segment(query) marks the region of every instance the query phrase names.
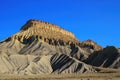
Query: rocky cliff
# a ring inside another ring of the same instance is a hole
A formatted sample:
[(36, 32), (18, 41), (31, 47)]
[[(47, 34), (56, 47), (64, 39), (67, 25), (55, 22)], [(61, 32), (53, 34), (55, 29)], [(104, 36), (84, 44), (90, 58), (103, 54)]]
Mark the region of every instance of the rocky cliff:
[(78, 44), (79, 43), (77, 39), (75, 37), (73, 33), (72, 35), (72, 33), (65, 30), (54, 24), (49, 24), (51, 23), (35, 20), (29, 20), (21, 29), (21, 31), (19, 33), (14, 35), (14, 38), (19, 40), (20, 41), (24, 43), (29, 41), (27, 40), (32, 40), (28, 38), (32, 38), (33, 40), (35, 39), (39, 39), (37, 40), (41, 39), (45, 42), (56, 45), (59, 44), (61, 45), (74, 43)]

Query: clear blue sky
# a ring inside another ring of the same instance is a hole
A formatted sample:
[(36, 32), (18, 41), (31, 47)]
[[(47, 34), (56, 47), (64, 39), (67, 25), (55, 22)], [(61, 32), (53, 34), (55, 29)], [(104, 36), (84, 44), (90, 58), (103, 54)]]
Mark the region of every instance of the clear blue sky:
[(91, 39), (98, 43), (99, 44), (105, 47), (107, 45), (113, 45), (119, 47), (120, 47), (120, 0), (0, 0), (0, 40), (3, 40), (19, 31), (19, 30), (23, 24), (24, 25), (27, 20), (32, 19), (36, 19), (45, 21), (57, 24), (58, 25), (65, 29), (70, 31), (74, 33), (77, 38), (81, 41), (88, 40), (86, 39)]

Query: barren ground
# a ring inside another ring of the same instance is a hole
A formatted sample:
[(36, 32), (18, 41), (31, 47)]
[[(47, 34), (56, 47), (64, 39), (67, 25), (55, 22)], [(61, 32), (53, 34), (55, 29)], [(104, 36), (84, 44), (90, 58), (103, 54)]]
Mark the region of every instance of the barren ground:
[(58, 74), (44, 75), (18, 75), (20, 76), (16, 75), (0, 75), (0, 80), (120, 80), (120, 73), (87, 73), (83, 74)]

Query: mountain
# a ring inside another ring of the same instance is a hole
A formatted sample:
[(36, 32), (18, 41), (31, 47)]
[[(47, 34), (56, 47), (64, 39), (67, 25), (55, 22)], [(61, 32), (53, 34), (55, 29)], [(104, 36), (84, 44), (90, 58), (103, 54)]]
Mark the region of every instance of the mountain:
[[(42, 21), (36, 20), (30, 20), (24, 25), (23, 25), (19, 32), (15, 34), (7, 39), (1, 42), (0, 43), (0, 74), (20, 74), (24, 75), (37, 74), (52, 74), (69, 73), (80, 73), (93, 72), (97, 72), (98, 70), (97, 66), (98, 67), (101, 67), (120, 68), (120, 58), (119, 54), (120, 54), (119, 50), (116, 48), (112, 50), (111, 48), (106, 48), (104, 49), (99, 45), (93, 41), (91, 40), (87, 40), (83, 42), (78, 41), (78, 40), (74, 35), (74, 34), (61, 28), (58, 26), (57, 25)], [(109, 54), (110, 52), (110, 56)]]

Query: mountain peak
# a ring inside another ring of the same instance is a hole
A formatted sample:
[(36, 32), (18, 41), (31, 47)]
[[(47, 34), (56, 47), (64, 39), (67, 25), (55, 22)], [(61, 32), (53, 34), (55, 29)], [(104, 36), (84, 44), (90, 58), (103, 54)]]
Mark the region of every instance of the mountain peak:
[(49, 23), (50, 22), (45, 22), (41, 20), (40, 20), (30, 19), (32, 20), (28, 20), (26, 23), (20, 30), (26, 30), (30, 28), (31, 27), (39, 27), (40, 28), (41, 26), (41, 29), (44, 25), (44, 28), (46, 24), (47, 25), (57, 26), (57, 25)]
[(57, 40), (58, 41), (59, 40), (63, 42), (78, 43), (80, 42), (76, 39), (76, 38), (73, 33), (70, 32), (65, 30), (54, 24), (50, 24), (52, 23), (36, 20), (31, 20), (27, 21), (25, 25), (21, 28), (21, 31), (17, 34), (17, 38), (20, 37), (22, 37), (23, 40), (23, 38), (28, 39), (32, 36), (32, 37), (35, 36), (36, 36), (43, 39), (48, 39)]

